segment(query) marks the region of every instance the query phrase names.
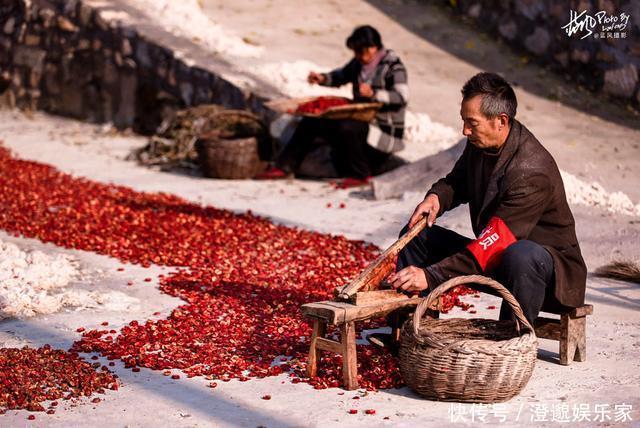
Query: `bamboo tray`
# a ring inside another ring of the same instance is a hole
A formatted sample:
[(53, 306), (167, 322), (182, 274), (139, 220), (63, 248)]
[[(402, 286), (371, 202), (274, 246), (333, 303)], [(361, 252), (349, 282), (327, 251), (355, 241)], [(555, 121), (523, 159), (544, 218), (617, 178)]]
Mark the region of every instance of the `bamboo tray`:
[[(296, 113), (296, 110), (300, 104), (311, 101), (319, 97), (316, 96), (312, 97), (288, 98), (269, 101), (265, 105), (269, 108), (277, 112), (309, 117), (331, 119), (349, 119), (370, 122), (375, 116), (378, 110), (382, 107), (383, 103), (378, 102), (362, 103), (352, 103), (345, 105), (330, 107), (320, 114), (302, 113)], [(324, 96), (324, 98), (335, 98), (349, 100), (343, 97)]]

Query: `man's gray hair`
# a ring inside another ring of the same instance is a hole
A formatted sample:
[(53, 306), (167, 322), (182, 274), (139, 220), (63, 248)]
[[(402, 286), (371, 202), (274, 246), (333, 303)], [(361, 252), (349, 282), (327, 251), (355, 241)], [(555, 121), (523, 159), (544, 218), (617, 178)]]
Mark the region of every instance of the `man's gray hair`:
[(467, 100), (477, 95), (482, 95), (481, 108), (481, 113), (489, 118), (494, 118), (501, 114), (507, 114), (510, 124), (515, 117), (517, 108), (517, 101), (515, 93), (509, 83), (500, 76), (494, 73), (483, 72), (477, 74), (467, 81), (462, 89), (463, 100)]

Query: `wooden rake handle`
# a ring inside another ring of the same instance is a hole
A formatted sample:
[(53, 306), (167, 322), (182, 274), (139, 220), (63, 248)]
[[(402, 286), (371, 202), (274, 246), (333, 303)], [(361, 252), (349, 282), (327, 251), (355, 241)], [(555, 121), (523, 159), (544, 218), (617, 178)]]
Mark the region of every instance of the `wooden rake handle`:
[(395, 268), (395, 258), (404, 247), (416, 236), (424, 229), (427, 224), (427, 217), (423, 216), (408, 232), (401, 237), (381, 254), (371, 263), (367, 267), (356, 279), (342, 288), (337, 295), (337, 300), (350, 300), (358, 291), (367, 291), (376, 288), (382, 280), (388, 276)]

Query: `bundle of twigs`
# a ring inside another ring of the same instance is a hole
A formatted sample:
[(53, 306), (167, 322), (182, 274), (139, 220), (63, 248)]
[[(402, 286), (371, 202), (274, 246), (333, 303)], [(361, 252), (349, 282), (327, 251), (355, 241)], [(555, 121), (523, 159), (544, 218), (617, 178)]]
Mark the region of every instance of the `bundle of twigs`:
[(263, 134), (266, 129), (258, 117), (249, 111), (225, 110), (222, 106), (211, 104), (192, 107), (178, 111), (171, 117), (163, 121), (149, 141), (147, 145), (132, 152), (128, 159), (137, 160), (140, 164), (151, 166), (159, 166), (165, 170), (176, 168), (182, 168), (195, 169), (199, 167), (198, 156), (195, 146), (196, 141), (200, 135), (216, 130), (222, 138), (239, 138)]
[(617, 260), (596, 269), (595, 274), (599, 276), (625, 281), (640, 283), (640, 266), (637, 262), (626, 260)]

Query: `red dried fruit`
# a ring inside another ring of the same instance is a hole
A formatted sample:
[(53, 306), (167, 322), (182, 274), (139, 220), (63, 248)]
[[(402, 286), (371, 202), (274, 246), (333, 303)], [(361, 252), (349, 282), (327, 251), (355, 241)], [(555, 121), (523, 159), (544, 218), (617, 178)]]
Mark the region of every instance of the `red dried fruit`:
[(110, 324), (106, 321), (105, 321), (100, 324), (103, 326), (107, 326)]
[[(330, 299), (335, 286), (344, 284), (359, 274), (378, 254), (378, 249), (364, 242), (274, 224), (249, 212), (242, 214), (194, 204), (173, 195), (136, 192), (126, 187), (98, 183), (64, 174), (49, 166), (12, 158), (8, 150), (0, 149), (0, 229), (57, 245), (111, 256), (125, 263), (176, 267), (176, 271), (159, 279), (160, 290), (185, 302), (164, 318), (126, 324), (111, 341), (107, 330), (87, 330), (71, 349), (72, 353), (95, 352), (110, 360), (118, 358), (128, 367), (145, 367), (157, 370), (180, 369), (188, 376), (211, 375), (223, 380), (271, 376), (282, 373), (283, 368), (269, 364), (281, 354), (290, 357), (291, 383), (306, 382), (319, 389), (341, 386), (341, 356), (324, 354), (319, 363), (318, 377), (311, 379), (305, 377), (308, 346), (311, 328), (300, 312), (301, 303)], [(403, 384), (395, 359), (384, 352), (357, 345), (361, 387), (370, 390), (399, 387)], [(459, 287), (447, 301), (448, 308), (460, 305), (459, 297), (466, 287)], [(379, 320), (360, 323), (358, 331), (383, 326)], [(111, 375), (112, 389), (117, 388), (116, 375)]]
[(30, 415), (26, 418), (29, 420), (34, 420), (36, 419), (35, 415)]
[(358, 410), (356, 409), (352, 409), (348, 410), (348, 413), (351, 414), (357, 414), (358, 412)]
[(133, 285), (134, 284), (133, 281), (128, 281), (127, 284), (129, 286)]
[(144, 282), (151, 282), (152, 280), (153, 279), (148, 277), (144, 279)]
[(55, 410), (51, 409), (50, 409), (45, 413), (50, 414), (55, 414)]
[(339, 106), (349, 104), (349, 100), (344, 98), (329, 96), (320, 96), (312, 100), (299, 104), (296, 109), (294, 113), (303, 114), (310, 114), (317, 115), (322, 113), (331, 107)]
[(97, 403), (101, 402), (101, 399), (97, 397), (91, 400), (92, 403)]
[(342, 202), (339, 204), (339, 208), (344, 209), (342, 208), (346, 208), (346, 204)]
[(332, 207), (332, 203), (327, 203), (326, 206), (327, 208), (331, 208)]
[(180, 379), (180, 375), (176, 374), (172, 375), (171, 378), (175, 380)]
[(261, 397), (263, 398), (261, 399), (265, 400), (269, 400), (271, 399), (271, 395), (265, 395)]
[(215, 388), (217, 387), (217, 383), (215, 382), (211, 382), (209, 385), (210, 388)]
[(376, 410), (374, 409), (369, 409), (365, 410), (366, 415), (367, 414), (372, 415), (376, 414)]
[(140, 368), (138, 367), (133, 367), (132, 370), (132, 372), (140, 372)]
[(487, 309), (492, 310), (496, 309), (496, 306), (492, 305), (488, 306), (487, 305)]
[(76, 332), (80, 333), (85, 331), (85, 328), (84, 327), (80, 327), (76, 329)]
[(124, 271), (125, 269), (121, 267), (117, 268), (117, 271)]

